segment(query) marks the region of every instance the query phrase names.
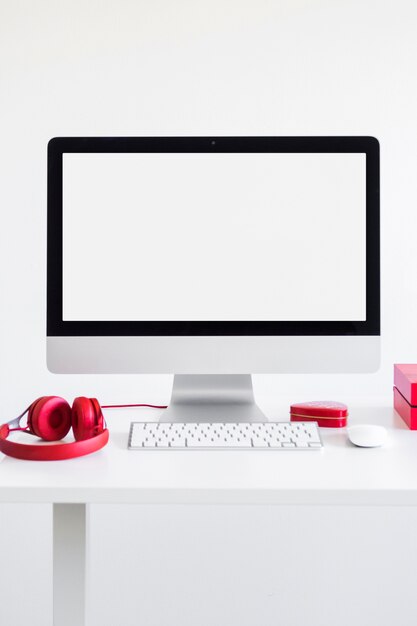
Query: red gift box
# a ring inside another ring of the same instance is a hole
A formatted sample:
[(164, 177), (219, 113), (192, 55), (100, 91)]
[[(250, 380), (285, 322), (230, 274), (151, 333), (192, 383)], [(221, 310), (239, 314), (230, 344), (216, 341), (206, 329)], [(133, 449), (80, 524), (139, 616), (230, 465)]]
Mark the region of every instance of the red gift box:
[(328, 401), (313, 401), (309, 402), (292, 404), (290, 408), (290, 417), (291, 421), (316, 421), (320, 427), (328, 427), (339, 428), (347, 425), (348, 411), (347, 405), (338, 402)]
[(411, 430), (417, 430), (417, 364), (394, 364), (394, 408)]

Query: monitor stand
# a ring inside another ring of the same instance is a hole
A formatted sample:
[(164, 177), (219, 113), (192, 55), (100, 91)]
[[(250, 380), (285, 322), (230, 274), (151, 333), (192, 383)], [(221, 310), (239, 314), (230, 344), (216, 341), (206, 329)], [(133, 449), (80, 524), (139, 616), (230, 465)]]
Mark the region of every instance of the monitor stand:
[(268, 421), (265, 416), (255, 402), (252, 384), (252, 378), (250, 374), (243, 375), (175, 375), (171, 400), (167, 410), (163, 412), (160, 422), (264, 422)]

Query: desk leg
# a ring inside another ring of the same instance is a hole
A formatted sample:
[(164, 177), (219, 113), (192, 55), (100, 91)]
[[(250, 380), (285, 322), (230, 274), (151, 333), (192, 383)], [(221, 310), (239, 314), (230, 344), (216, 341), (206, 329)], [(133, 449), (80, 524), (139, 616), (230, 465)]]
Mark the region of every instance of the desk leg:
[(85, 626), (85, 595), (86, 573), (86, 504), (67, 504), (53, 504), (53, 626)]

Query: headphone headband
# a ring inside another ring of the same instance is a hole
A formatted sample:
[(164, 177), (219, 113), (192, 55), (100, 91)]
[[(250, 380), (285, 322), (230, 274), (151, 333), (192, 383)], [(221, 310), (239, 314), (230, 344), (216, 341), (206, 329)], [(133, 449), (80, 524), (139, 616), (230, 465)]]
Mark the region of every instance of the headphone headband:
[(109, 432), (106, 428), (102, 433), (91, 438), (80, 441), (67, 443), (46, 445), (22, 444), (8, 440), (9, 429), (7, 424), (3, 424), (0, 428), (0, 451), (7, 455), (18, 459), (40, 461), (49, 461), (64, 460), (81, 456), (86, 455), (99, 450), (107, 444), (109, 437)]

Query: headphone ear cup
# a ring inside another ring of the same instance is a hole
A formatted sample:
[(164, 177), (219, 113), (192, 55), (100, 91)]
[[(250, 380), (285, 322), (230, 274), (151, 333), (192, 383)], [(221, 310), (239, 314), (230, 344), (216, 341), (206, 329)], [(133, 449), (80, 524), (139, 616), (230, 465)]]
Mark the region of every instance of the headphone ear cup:
[(61, 439), (67, 435), (71, 427), (71, 407), (63, 398), (55, 396), (48, 396), (40, 398), (33, 403), (29, 409), (28, 418), (28, 424), (30, 432), (47, 441), (55, 441)]
[(99, 403), (95, 398), (90, 399), (85, 397), (76, 397), (72, 407), (72, 426), (75, 439), (79, 441), (91, 438), (99, 434), (103, 431), (103, 417)]

